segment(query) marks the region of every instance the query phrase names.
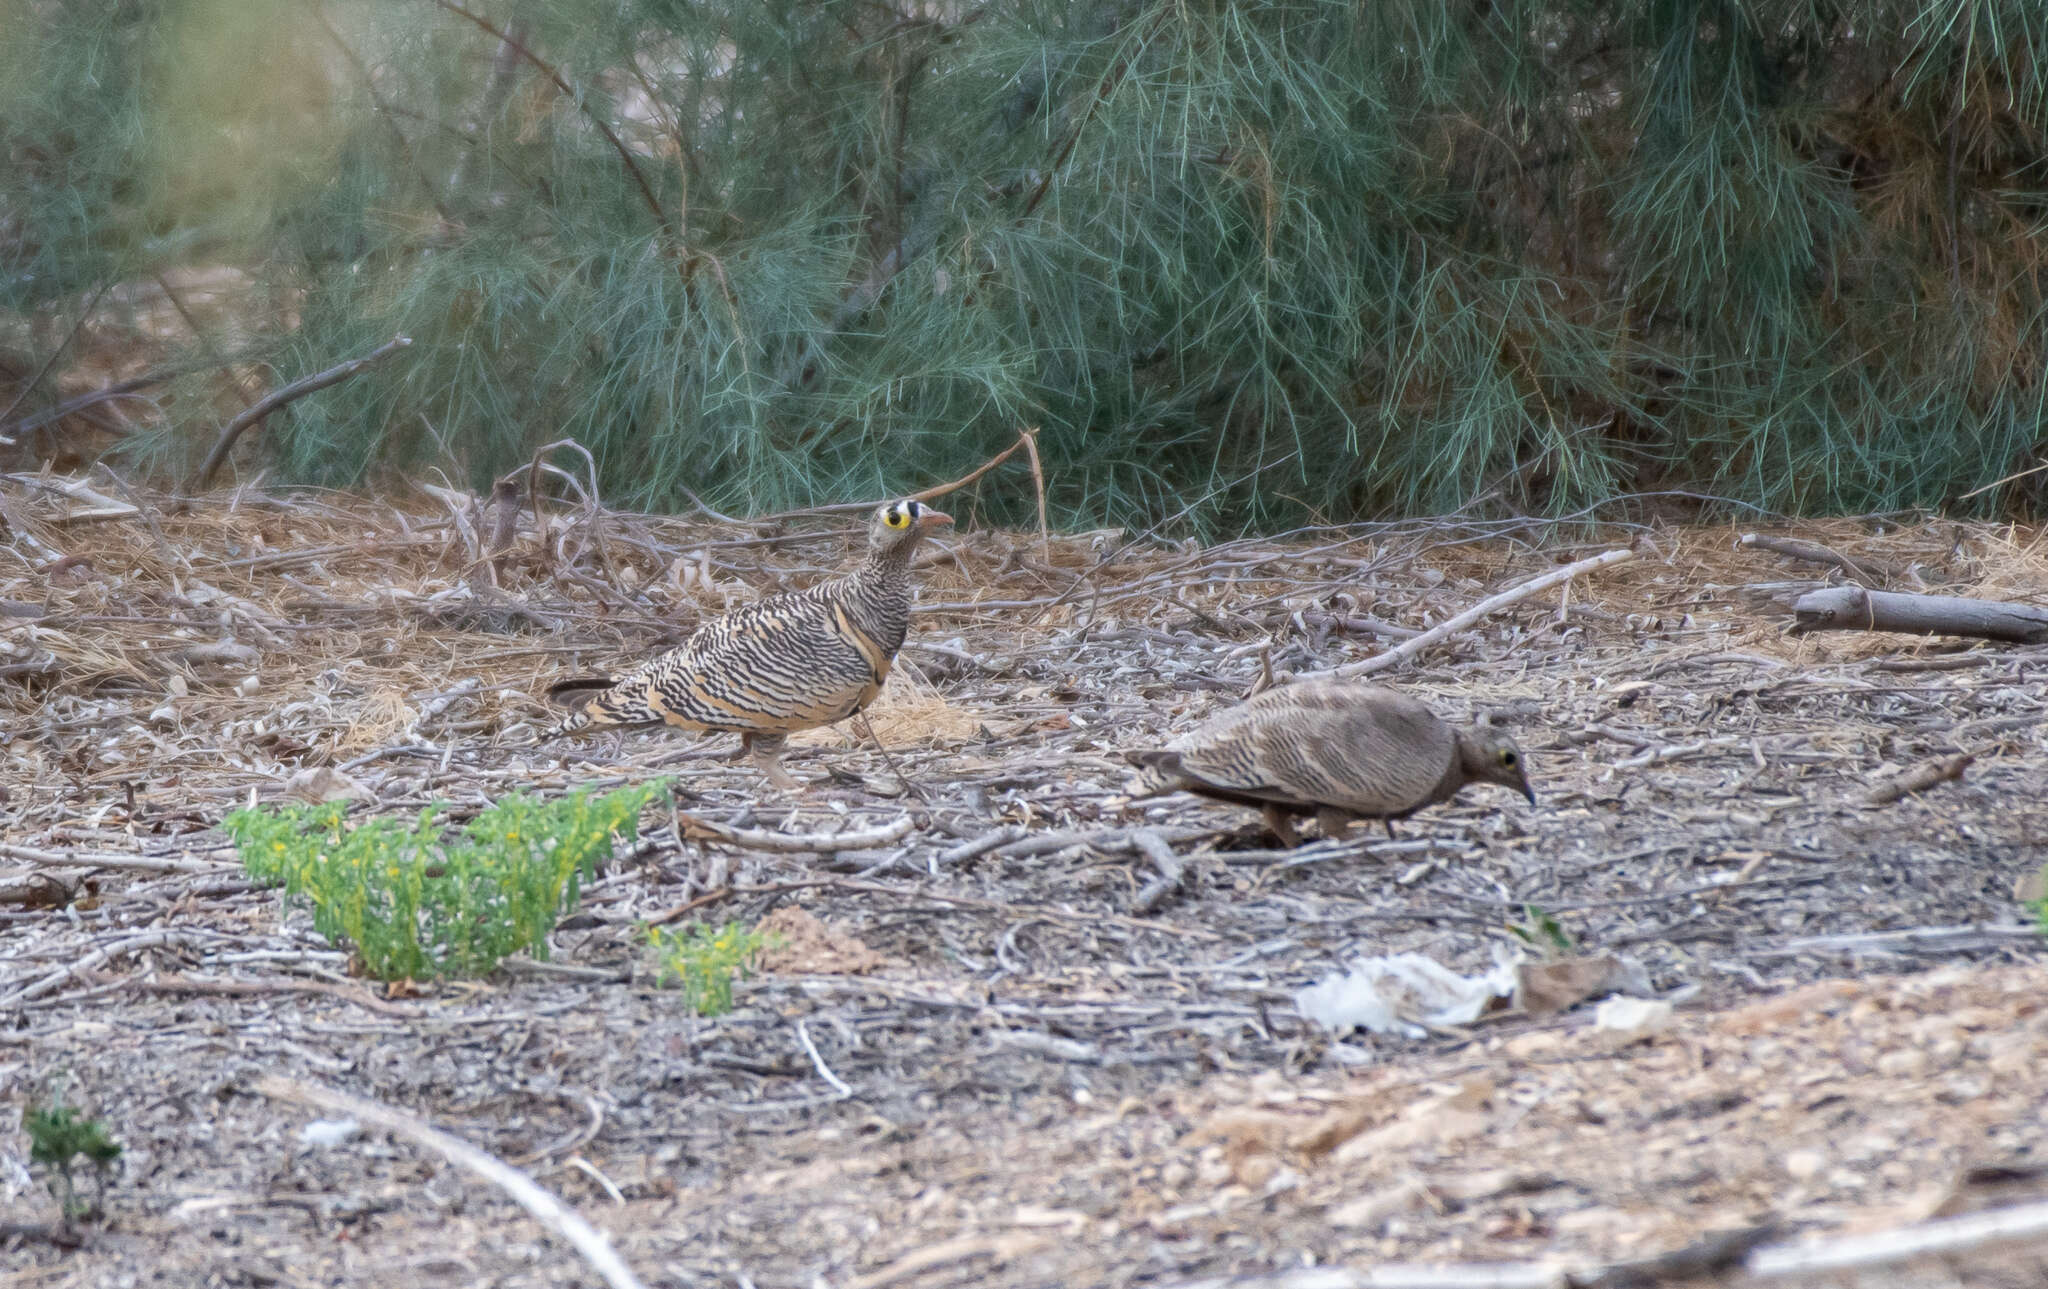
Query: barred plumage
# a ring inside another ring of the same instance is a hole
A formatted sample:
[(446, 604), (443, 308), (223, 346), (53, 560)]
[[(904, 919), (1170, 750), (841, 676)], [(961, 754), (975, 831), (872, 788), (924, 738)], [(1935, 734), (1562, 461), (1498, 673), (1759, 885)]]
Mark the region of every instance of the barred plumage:
[(920, 538), (934, 526), (953, 522), (949, 516), (908, 498), (879, 507), (871, 523), (868, 555), (855, 570), (807, 589), (770, 596), (704, 624), (682, 644), (611, 682), (567, 681), (550, 688), (551, 698), (575, 697), (581, 710), (549, 733), (549, 737), (590, 727), (665, 723), (687, 729), (740, 733), (744, 747), (779, 788), (794, 789), (800, 785), (779, 764), (787, 734), (831, 724), (861, 711), (878, 695), (907, 632), (911, 595), (908, 561)]
[(1356, 817), (1390, 821), (1451, 798), (1470, 782), (1490, 782), (1515, 789), (1534, 801), (1520, 751), (1507, 735), (1488, 724), (1463, 729), (1447, 725), (1420, 703), (1385, 688), (1345, 681), (1309, 679), (1273, 688), (1216, 716), (1161, 750), (1131, 751), (1126, 757), (1142, 769), (1133, 786), (1133, 796), (1181, 790), (1263, 809), (1268, 825), (1288, 846), (1298, 844), (1291, 817), (1315, 813), (1326, 835), (1337, 835)]

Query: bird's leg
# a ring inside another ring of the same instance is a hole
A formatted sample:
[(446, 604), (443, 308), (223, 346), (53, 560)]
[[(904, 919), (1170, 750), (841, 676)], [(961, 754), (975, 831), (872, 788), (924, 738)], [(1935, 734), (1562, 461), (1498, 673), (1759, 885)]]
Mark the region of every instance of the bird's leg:
[(1391, 817), (1387, 817), (1382, 820), (1387, 835), (1389, 839), (1395, 839), (1397, 835), (1394, 828), (1394, 822)]
[(1300, 839), (1287, 812), (1275, 805), (1269, 804), (1263, 807), (1264, 820), (1267, 826), (1279, 839), (1286, 848), (1294, 848), (1300, 844)]
[(1342, 841), (1346, 836), (1353, 818), (1348, 812), (1331, 807), (1322, 807), (1317, 810), (1317, 820), (1322, 837), (1326, 840)]
[(803, 792), (807, 786), (791, 775), (782, 765), (781, 758), (786, 742), (785, 736), (778, 734), (742, 734), (742, 747), (775, 787), (787, 792)]

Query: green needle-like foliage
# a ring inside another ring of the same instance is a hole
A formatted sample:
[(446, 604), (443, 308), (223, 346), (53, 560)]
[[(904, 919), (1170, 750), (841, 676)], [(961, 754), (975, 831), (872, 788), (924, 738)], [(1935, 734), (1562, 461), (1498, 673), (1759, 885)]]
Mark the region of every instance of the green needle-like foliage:
[(642, 807), (667, 791), (665, 780), (592, 797), (581, 791), (550, 802), (515, 793), (475, 816), (460, 832), (449, 836), (434, 805), (410, 820), (376, 819), (348, 825), (342, 804), (237, 810), (222, 821), (252, 878), (281, 885), (286, 897), (310, 904), (316, 929), (332, 943), (351, 945), (369, 975), (386, 980), (473, 976), (491, 971), (504, 957), (523, 951), (545, 960), (548, 934), (580, 898), (581, 884), (620, 839), (633, 839)]
[[(971, 4), (357, 0), (225, 0), (107, 5), (1, 0), (0, 141), (12, 173), (0, 209), (0, 314), (60, 330), (92, 288), (180, 266), (233, 265), (249, 275), (238, 329), (187, 340), (193, 369), (223, 350), (294, 379), (408, 334), (406, 353), (271, 417), (262, 447), (289, 476), (338, 484), (434, 466), (479, 484), (565, 434), (593, 450), (608, 501), (656, 507), (774, 508), (892, 494), (967, 471), (1037, 424), (1055, 513), (1072, 522), (1187, 520), (1207, 532), (1472, 505), (1569, 513), (1624, 492), (1678, 488), (1791, 511), (2024, 506), (2048, 476), (2019, 477), (2048, 443), (2048, 12), (2035, 0), (1280, 0), (1000, 0)], [(148, 461), (187, 462), (215, 428), (197, 375), (174, 387), (161, 432), (134, 445)], [(986, 518), (1024, 519), (1032, 504), (1019, 467), (980, 485)]]
[(102, 1180), (123, 1150), (99, 1119), (81, 1117), (58, 1097), (46, 1105), (28, 1105), (23, 1113), (23, 1128), (30, 1141), (30, 1162), (49, 1170), (48, 1182), (66, 1220), (88, 1215), (95, 1205), (79, 1200), (72, 1169), (81, 1158), (92, 1166)]

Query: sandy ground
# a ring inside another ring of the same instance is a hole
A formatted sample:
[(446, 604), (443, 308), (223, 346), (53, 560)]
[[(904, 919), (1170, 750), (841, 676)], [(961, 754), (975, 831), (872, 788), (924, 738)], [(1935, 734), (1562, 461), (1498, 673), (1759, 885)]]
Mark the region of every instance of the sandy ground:
[[(0, 1273), (10, 1285), (595, 1285), (590, 1267), (489, 1185), (380, 1130), (321, 1147), (300, 1134), (319, 1113), (256, 1091), (266, 1077), (344, 1090), (416, 1116), (519, 1166), (602, 1228), (648, 1285), (826, 1286), (1320, 1284), (1397, 1263), (1613, 1263), (1768, 1223), (1777, 1242), (1840, 1238), (2041, 1199), (2048, 1158), (2048, 976), (2014, 890), (2048, 859), (2046, 651), (1846, 633), (1787, 638), (1787, 604), (1821, 571), (1734, 546), (1730, 529), (1620, 529), (1565, 538), (1527, 525), (1392, 524), (1196, 550), (1099, 533), (1054, 539), (965, 528), (920, 569), (922, 612), (875, 727), (922, 797), (842, 729), (811, 736), (790, 760), (813, 790), (780, 797), (719, 740), (660, 734), (536, 745), (547, 681), (645, 654), (724, 606), (843, 565), (846, 525), (532, 516), (493, 572), (480, 512), (255, 494), (184, 507), (8, 485), (13, 582), (0, 581), (0, 1223), (46, 1224), (55, 1213), (15, 1113), (55, 1089), (104, 1120), (128, 1151), (76, 1249), (33, 1233), (0, 1237)], [(908, 828), (887, 843), (772, 853), (653, 816), (557, 933), (552, 963), (395, 991), (349, 976), (346, 956), (243, 877), (213, 824), (320, 766), (345, 772), (385, 812), (673, 774), (685, 810), (725, 827), (803, 835)], [(1182, 797), (1129, 801), (1121, 751), (1155, 745), (1260, 681), (1364, 659), (1476, 602), (1596, 550), (1625, 547), (1634, 559), (1486, 618), (1383, 674), (1451, 718), (1500, 712), (1531, 756), (1539, 805), (1484, 787), (1385, 834), (1279, 850), (1248, 812)], [(1668, 1029), (1627, 1042), (1595, 1027), (1593, 1000), (1541, 1018), (1510, 1009), (1413, 1037), (1328, 1033), (1295, 1012), (1294, 992), (1362, 955), (1411, 952), (1478, 974), (1548, 916), (1583, 954), (1623, 954), (1674, 1008)], [(1876, 564), (1895, 588), (2034, 600), (2048, 583), (2031, 535), (2004, 529), (1838, 525), (1801, 531)], [(787, 949), (718, 1019), (694, 1018), (655, 980), (643, 922), (780, 918)], [(2048, 1253), (2023, 1243), (1839, 1284), (2038, 1284)], [(1963, 777), (1877, 806), (1868, 797), (1894, 776), (1970, 754)], [(1169, 884), (1134, 835), (1149, 827), (1181, 871)]]

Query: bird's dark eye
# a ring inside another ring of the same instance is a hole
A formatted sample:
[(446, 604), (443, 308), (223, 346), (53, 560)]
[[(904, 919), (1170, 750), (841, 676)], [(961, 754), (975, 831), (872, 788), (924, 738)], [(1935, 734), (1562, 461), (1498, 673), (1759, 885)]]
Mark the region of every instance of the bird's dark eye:
[(888, 512), (885, 517), (885, 521), (890, 527), (900, 529), (908, 526), (910, 522), (910, 516), (905, 510), (898, 508)]
[(1500, 761), (1503, 766), (1511, 768), (1517, 764), (1518, 758), (1516, 753), (1512, 750), (1503, 749), (1500, 754)]

